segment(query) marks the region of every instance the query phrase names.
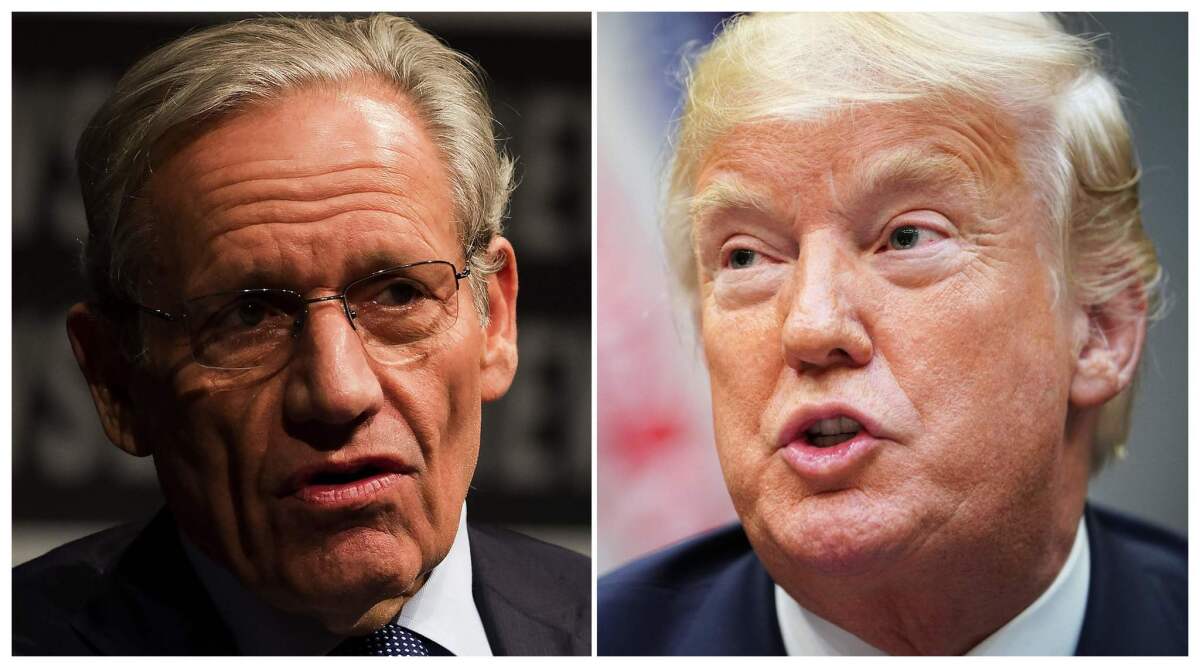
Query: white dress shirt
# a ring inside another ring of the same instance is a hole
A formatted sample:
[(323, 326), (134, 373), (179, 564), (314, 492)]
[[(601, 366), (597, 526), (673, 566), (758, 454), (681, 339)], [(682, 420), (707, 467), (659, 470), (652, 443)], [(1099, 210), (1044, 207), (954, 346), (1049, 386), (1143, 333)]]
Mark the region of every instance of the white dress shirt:
[[(313, 620), (284, 612), (267, 605), (246, 589), (234, 575), (201, 552), (181, 533), (184, 550), (226, 624), (231, 630), (240, 652), (247, 655), (323, 655), (335, 648), (344, 638), (328, 632)], [(454, 541), (445, 559), (432, 570), (424, 585), (404, 606), (393, 622), (429, 638), (457, 656), (491, 656), (492, 652), (472, 594), (472, 566), (464, 503)]]
[[(1069, 656), (1074, 654), (1085, 615), (1090, 575), (1090, 556), (1086, 528), (1081, 518), (1070, 554), (1052, 584), (1028, 607), (968, 652), (968, 656), (1030, 655), (1050, 656)], [(830, 622), (804, 609), (780, 587), (775, 585), (775, 605), (786, 652), (790, 656), (881, 656), (886, 653)]]

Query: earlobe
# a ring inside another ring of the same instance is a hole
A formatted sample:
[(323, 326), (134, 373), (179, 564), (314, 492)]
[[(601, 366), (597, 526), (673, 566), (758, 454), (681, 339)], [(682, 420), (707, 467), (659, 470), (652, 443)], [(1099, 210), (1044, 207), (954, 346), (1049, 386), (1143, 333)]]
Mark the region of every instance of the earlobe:
[(67, 330), (73, 352), (88, 385), (106, 436), (115, 445), (130, 454), (141, 457), (152, 454), (150, 448), (141, 445), (136, 437), (129, 386), (132, 365), (126, 358), (111, 324), (104, 318), (93, 312), (86, 304), (77, 303), (68, 311)]
[(1144, 297), (1121, 294), (1104, 304), (1079, 314), (1076, 323), (1076, 335), (1081, 344), (1075, 360), (1076, 366), (1070, 389), (1070, 401), (1074, 406), (1084, 408), (1102, 405), (1117, 395), (1131, 384), (1139, 362), (1147, 323), (1147, 305)]
[(518, 278), (515, 254), (509, 241), (503, 237), (496, 236), (489, 245), (487, 251), (490, 257), (502, 263), (499, 269), (488, 277), (488, 303), (489, 319), (484, 331), (485, 341), (481, 356), (481, 397), (483, 401), (492, 401), (504, 395), (510, 386), (516, 370), (518, 354), (517, 349), (516, 303), (518, 288)]

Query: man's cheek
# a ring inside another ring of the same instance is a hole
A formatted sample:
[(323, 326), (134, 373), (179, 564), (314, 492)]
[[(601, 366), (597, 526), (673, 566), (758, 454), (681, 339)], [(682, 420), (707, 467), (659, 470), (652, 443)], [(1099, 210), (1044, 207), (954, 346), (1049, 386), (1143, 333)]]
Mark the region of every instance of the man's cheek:
[(774, 379), (768, 374), (783, 363), (780, 325), (775, 317), (764, 308), (728, 314), (724, 313), (706, 317), (702, 332), (704, 354), (713, 382), (732, 388), (769, 391)]

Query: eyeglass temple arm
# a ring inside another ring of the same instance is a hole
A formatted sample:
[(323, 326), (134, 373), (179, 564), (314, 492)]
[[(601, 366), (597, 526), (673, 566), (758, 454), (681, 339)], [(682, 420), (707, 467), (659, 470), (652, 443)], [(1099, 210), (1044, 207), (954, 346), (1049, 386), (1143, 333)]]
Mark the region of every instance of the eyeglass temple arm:
[(469, 264), (463, 267), (463, 271), (454, 273), (457, 280), (461, 280), (468, 277), (472, 271)]
[(140, 304), (134, 304), (142, 311), (168, 321), (174, 321), (177, 319), (175, 315), (162, 310), (153, 308)]

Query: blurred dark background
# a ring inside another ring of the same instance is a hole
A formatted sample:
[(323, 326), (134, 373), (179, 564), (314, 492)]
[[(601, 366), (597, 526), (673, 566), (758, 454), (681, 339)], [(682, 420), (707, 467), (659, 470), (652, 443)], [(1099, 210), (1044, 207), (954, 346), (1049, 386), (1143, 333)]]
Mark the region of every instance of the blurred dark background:
[[(591, 486), (590, 405), (591, 18), (587, 13), (557, 14), (508, 13), (496, 14), (434, 13), (408, 15), (454, 48), (476, 58), (488, 74), (494, 111), (510, 152), (517, 157), (519, 182), (506, 232), (517, 250), (521, 287), (518, 304), (520, 362), (515, 383), (506, 397), (484, 408), (481, 457), (468, 503), (472, 520), (504, 524), (586, 553), (590, 551)], [(113, 524), (151, 516), (162, 503), (151, 460), (130, 457), (107, 442), (65, 335), (65, 310), (83, 296), (78, 257), (87, 231), (72, 156), (81, 130), (124, 71), (140, 57), (188, 31), (249, 16), (244, 14), (16, 14), (12, 16), (13, 360), (13, 546), (14, 566), (70, 539)]]

